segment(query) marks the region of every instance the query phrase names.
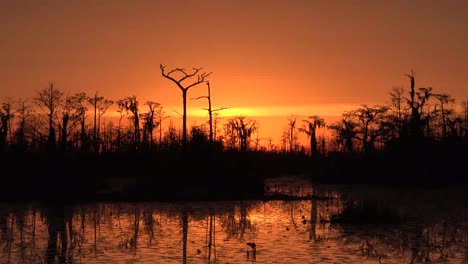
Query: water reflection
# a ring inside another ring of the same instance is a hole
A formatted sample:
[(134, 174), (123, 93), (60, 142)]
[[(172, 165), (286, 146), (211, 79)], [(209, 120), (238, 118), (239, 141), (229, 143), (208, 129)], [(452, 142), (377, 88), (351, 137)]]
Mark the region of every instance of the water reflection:
[[(468, 263), (468, 241), (467, 202), (464, 196), (457, 197), (458, 189), (402, 192), (397, 190), (357, 188), (348, 189), (336, 186), (317, 186), (307, 189), (303, 182), (300, 189), (290, 185), (282, 186), (278, 183), (271, 183), (271, 192), (293, 195), (294, 189), (299, 190), (300, 199), (276, 199), (261, 201), (194, 202), (188, 203), (134, 203), (54, 204), (0, 205), (0, 258), (6, 263), (213, 263), (425, 263)], [(386, 216), (400, 221), (381, 221)]]

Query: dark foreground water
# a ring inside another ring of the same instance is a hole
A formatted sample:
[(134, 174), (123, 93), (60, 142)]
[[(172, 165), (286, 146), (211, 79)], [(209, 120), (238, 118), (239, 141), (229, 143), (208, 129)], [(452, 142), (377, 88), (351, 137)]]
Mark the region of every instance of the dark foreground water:
[[(267, 192), (277, 198), (260, 201), (187, 202), (168, 203), (152, 202), (130, 203), (113, 202), (67, 205), (59, 204), (0, 204), (0, 263), (265, 263), (468, 263), (468, 196), (464, 186), (433, 189), (409, 189), (326, 186), (313, 186), (299, 179), (280, 179), (268, 183)], [(294, 199), (273, 195), (278, 193), (302, 198)]]

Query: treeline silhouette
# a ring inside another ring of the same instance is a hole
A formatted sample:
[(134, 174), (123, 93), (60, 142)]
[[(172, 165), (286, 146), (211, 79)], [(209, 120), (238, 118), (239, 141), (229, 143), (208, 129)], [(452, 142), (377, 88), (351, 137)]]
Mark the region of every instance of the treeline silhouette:
[[(134, 192), (157, 190), (164, 194), (176, 193), (185, 198), (195, 194), (208, 197), (227, 193), (219, 185), (228, 186), (233, 190), (242, 190), (243, 195), (260, 191), (264, 177), (295, 173), (309, 174), (314, 180), (326, 182), (415, 182), (420, 183), (452, 181), (465, 181), (467, 175), (468, 109), (468, 102), (464, 101), (458, 111), (454, 99), (448, 94), (435, 92), (431, 87), (416, 88), (415, 72), (406, 73), (410, 83), (409, 92), (400, 87), (392, 88), (388, 105), (364, 106), (344, 113), (339, 121), (329, 124), (320, 116), (312, 115), (300, 124), (297, 116), (290, 116), (279, 147), (271, 143), (261, 145), (258, 134), (259, 122), (244, 116), (236, 116), (229, 119), (220, 128), (219, 111), (225, 108), (213, 109), (208, 78), (212, 73), (202, 72), (201, 68), (168, 70), (161, 64), (161, 75), (181, 89), (183, 105), (183, 122), (182, 131), (171, 122), (163, 129), (164, 122), (168, 117), (162, 105), (154, 101), (141, 102), (133, 95), (114, 101), (97, 93), (90, 95), (82, 92), (67, 96), (53, 83), (38, 92), (30, 100), (6, 98), (2, 103), (0, 111), (0, 148), (3, 174), (24, 187), (27, 177), (30, 189), (25, 186), (25, 192), (34, 193), (37, 186), (69, 182), (67, 187), (62, 189), (63, 194), (85, 189), (94, 193), (100, 184), (109, 186), (99, 179), (132, 178), (140, 183), (125, 185), (136, 186)], [(208, 89), (207, 95), (198, 98), (207, 98), (209, 119), (206, 125), (194, 125), (188, 128), (186, 123), (188, 90), (194, 86), (206, 84)], [(299, 144), (298, 133), (306, 134), (310, 141), (307, 149)], [(331, 137), (317, 136), (318, 129), (327, 129)], [(104, 116), (115, 116), (112, 121), (105, 122)], [(19, 175), (23, 177), (12, 177), (7, 175)], [(19, 166), (11, 165), (20, 162)]]

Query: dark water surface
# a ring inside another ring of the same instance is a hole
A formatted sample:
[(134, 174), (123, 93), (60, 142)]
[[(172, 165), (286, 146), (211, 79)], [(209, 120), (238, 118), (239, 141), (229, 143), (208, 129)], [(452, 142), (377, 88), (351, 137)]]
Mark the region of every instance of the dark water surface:
[(299, 179), (284, 178), (268, 182), (266, 192), (274, 198), (260, 201), (186, 202), (147, 202), (133, 203), (111, 202), (65, 205), (59, 203), (49, 204), (0, 204), (0, 263), (335, 263), (468, 263), (468, 197), (465, 186), (425, 189), (372, 188), (361, 186), (312, 186), (306, 181)]

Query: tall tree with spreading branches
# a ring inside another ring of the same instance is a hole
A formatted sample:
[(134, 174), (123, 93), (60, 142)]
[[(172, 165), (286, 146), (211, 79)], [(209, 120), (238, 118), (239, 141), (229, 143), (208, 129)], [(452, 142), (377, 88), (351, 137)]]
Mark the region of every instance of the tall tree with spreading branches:
[[(202, 68), (192, 68), (192, 70), (187, 70), (183, 68), (176, 68), (166, 72), (165, 66), (161, 64), (160, 67), (162, 76), (170, 80), (176, 84), (178, 88), (182, 91), (183, 105), (183, 123), (182, 140), (182, 144), (183, 150), (186, 150), (187, 142), (187, 111), (186, 107), (187, 103), (187, 94), (189, 89), (197, 85), (205, 82), (207, 78), (212, 73), (201, 72)], [(193, 81), (189, 83), (185, 82), (191, 80)], [(193, 78), (197, 78), (194, 81)]]

